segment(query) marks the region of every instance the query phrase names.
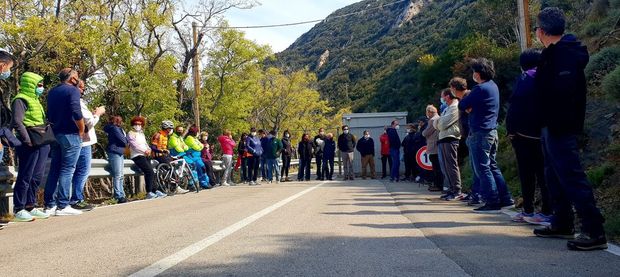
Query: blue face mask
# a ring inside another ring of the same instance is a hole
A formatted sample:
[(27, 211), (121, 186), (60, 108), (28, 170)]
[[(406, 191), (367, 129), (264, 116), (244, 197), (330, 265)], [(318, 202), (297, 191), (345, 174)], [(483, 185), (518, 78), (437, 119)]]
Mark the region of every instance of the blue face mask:
[(9, 78), (11, 74), (11, 71), (10, 70), (5, 72), (0, 73), (0, 80), (5, 80)]
[(44, 91), (44, 87), (37, 87), (35, 90), (35, 92), (37, 96), (41, 96), (42, 95)]
[(441, 104), (446, 105), (447, 105), (447, 104), (444, 98), (442, 97), (440, 97), (440, 100)]

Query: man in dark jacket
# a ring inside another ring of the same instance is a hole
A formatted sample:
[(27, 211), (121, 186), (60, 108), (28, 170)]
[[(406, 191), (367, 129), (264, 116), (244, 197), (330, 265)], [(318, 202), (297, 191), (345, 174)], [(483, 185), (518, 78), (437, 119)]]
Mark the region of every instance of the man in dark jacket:
[(314, 155), (316, 163), (317, 169), (317, 175), (316, 179), (319, 180), (324, 180), (324, 174), (322, 170), (323, 150), (324, 145), (325, 137), (324, 129), (320, 127), (318, 135), (315, 136), (312, 142), (313, 142)]
[(390, 182), (399, 182), (400, 157), (400, 153), (401, 141), (398, 134), (399, 124), (398, 120), (393, 120), (390, 127), (386, 130), (388, 137), (390, 148), (390, 157), (392, 161), (392, 165), (390, 177)]
[(416, 152), (417, 152), (415, 139), (416, 137), (417, 129), (414, 124), (407, 124), (407, 134), (401, 143), (403, 148), (404, 153), (405, 171), (405, 181), (410, 180), (408, 181), (413, 181), (418, 173), (418, 171), (415, 165), (416, 161)]
[[(262, 128), (258, 132), (260, 140), (261, 146), (263, 149), (264, 153), (271, 151), (270, 149), (269, 140), (266, 133)], [(267, 181), (267, 164), (266, 159), (263, 154), (260, 159), (260, 161), (261, 181)]]
[(291, 156), (293, 152), (292, 145), (290, 138), (290, 132), (287, 130), (285, 130), (284, 133), (282, 140), (283, 149), (281, 155), (283, 166), (282, 165), (281, 176), (281, 180), (287, 182), (291, 180), (288, 178), (291, 160)]
[(354, 180), (354, 174), (352, 164), (354, 157), (354, 151), (356, 144), (356, 140), (355, 136), (351, 134), (348, 125), (342, 126), (343, 134), (340, 135), (338, 139), (338, 149), (340, 150), (344, 169), (344, 180)]
[(365, 130), (363, 133), (363, 138), (358, 141), (356, 148), (360, 153), (361, 157), (361, 168), (362, 166), (361, 175), (362, 179), (366, 179), (367, 173), (367, 167), (370, 167), (370, 171), (371, 173), (370, 178), (375, 180), (376, 176), (374, 158), (375, 154), (375, 150), (374, 141), (370, 136), (369, 131)]
[[(564, 35), (565, 27), (564, 13), (559, 8), (546, 8), (538, 14), (537, 20), (536, 37), (545, 45), (535, 79), (535, 84), (540, 103), (540, 127), (542, 127), (541, 140), (543, 147), (545, 162), (545, 176), (553, 204), (554, 218), (551, 226), (534, 230), (534, 234), (541, 237), (555, 237), (568, 238), (567, 247), (572, 250), (586, 250), (607, 249), (607, 243), (603, 227), (604, 219), (597, 207), (592, 188), (580, 163), (577, 136), (583, 132), (585, 115), (587, 86), (584, 71), (589, 59), (587, 49), (572, 35)], [(573, 205), (579, 217), (581, 224), (581, 234), (574, 240), (574, 220)]]
[(325, 179), (330, 181), (333, 180), (334, 165), (334, 161), (336, 148), (336, 144), (333, 139), (333, 133), (328, 133), (326, 137), (323, 156), (323, 170)]

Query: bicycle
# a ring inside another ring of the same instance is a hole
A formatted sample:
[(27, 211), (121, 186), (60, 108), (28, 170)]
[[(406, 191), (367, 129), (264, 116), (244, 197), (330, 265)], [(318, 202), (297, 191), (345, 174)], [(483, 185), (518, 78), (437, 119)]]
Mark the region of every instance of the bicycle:
[(192, 169), (189, 163), (183, 158), (173, 157), (174, 160), (169, 163), (160, 163), (156, 169), (156, 178), (161, 191), (167, 194), (174, 193), (177, 186), (187, 190), (193, 189), (197, 194), (200, 190), (200, 186), (198, 182), (194, 177)]

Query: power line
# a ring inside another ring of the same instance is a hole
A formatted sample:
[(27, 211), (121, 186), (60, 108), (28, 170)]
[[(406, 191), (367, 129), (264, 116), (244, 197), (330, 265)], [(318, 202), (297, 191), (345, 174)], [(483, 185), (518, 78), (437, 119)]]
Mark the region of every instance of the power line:
[(353, 15), (361, 14), (366, 12), (379, 9), (404, 2), (411, 1), (409, 0), (401, 0), (381, 5), (376, 7), (341, 15), (329, 17), (321, 19), (311, 20), (298, 22), (278, 24), (266, 25), (241, 26), (205, 26), (206, 28), (219, 29), (250, 29), (267, 28), (282, 27), (300, 25), (325, 21), (328, 21), (334, 19), (346, 17)]

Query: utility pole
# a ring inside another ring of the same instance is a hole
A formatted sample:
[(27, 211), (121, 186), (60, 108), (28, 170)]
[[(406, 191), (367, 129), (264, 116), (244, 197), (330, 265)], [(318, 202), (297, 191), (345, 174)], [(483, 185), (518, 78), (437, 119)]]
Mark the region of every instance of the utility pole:
[(529, 0), (517, 0), (518, 5), (519, 17), (519, 22), (520, 44), (521, 50), (523, 51), (531, 47), (532, 43), (531, 39), (530, 22), (529, 4)]
[(194, 123), (200, 131), (200, 118), (199, 101), (198, 101), (200, 93), (200, 79), (199, 58), (198, 35), (198, 24), (195, 22), (192, 23), (194, 48), (195, 50), (193, 57), (193, 70), (194, 92), (193, 102), (192, 104), (194, 115)]

